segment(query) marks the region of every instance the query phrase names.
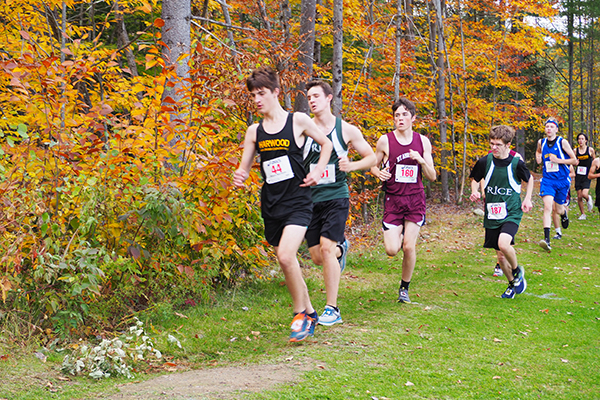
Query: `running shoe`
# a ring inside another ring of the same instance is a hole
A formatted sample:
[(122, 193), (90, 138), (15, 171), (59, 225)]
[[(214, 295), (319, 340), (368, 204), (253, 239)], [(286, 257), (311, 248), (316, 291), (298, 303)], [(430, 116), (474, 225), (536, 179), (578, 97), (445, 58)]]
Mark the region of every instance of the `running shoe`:
[(311, 320), (309, 331), (309, 336), (314, 336), (314, 332), (317, 324), (318, 316), (317, 319), (313, 318), (310, 318)]
[(517, 268), (516, 272), (513, 272), (514, 279), (512, 283), (513, 288), (516, 294), (521, 294), (525, 291), (527, 287), (527, 283), (525, 277), (525, 272), (523, 267), (521, 266), (517, 266)]
[(296, 315), (293, 319), (291, 325), (291, 332), (289, 340), (291, 342), (299, 342), (305, 339), (313, 333), (314, 333), (314, 328), (313, 323), (315, 320), (309, 316), (304, 312), (301, 312)]
[(578, 220), (586, 220), (587, 218), (586, 214), (581, 214), (578, 218)]
[(503, 276), (503, 272), (498, 263), (497, 263), (495, 267), (494, 268), (493, 276), (496, 277), (498, 277)]
[(512, 284), (509, 284), (507, 288), (501, 296), (501, 298), (505, 298), (510, 299), (514, 298), (515, 294), (514, 288)]
[(556, 239), (558, 240), (562, 239), (562, 234), (557, 232), (555, 236), (554, 235), (552, 239)]
[(398, 302), (403, 303), (411, 303), (411, 301), (408, 295), (408, 290), (406, 289), (401, 288), (400, 287), (399, 292)]
[(343, 243), (339, 243), (338, 246), (340, 247), (341, 251), (341, 255), (338, 259), (339, 265), (340, 263), (341, 272), (343, 272), (346, 266), (346, 259), (349, 247), (349, 242), (345, 239)]
[(561, 224), (563, 229), (567, 229), (569, 225), (569, 220), (567, 211), (565, 209), (565, 213), (562, 215), (561, 216)]
[(340, 311), (331, 306), (326, 305), (324, 311), (321, 316), (319, 316), (318, 320), (318, 324), (326, 326), (331, 326), (335, 324), (341, 323), (343, 322)]
[(593, 200), (591, 195), (589, 195), (588, 198), (587, 204), (588, 212), (591, 212), (593, 208), (594, 205)]
[(548, 252), (551, 252), (551, 247), (550, 242), (545, 240), (542, 240), (538, 243), (541, 248)]

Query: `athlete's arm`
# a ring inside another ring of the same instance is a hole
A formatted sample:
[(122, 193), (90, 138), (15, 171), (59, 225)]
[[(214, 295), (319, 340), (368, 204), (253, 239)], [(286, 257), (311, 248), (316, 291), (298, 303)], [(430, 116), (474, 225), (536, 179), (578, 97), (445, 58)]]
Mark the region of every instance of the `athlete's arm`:
[(481, 197), (481, 193), (480, 195), (479, 188), (480, 184), (474, 179), (472, 179), (471, 184), (471, 193), (470, 197), (469, 197), (471, 201), (476, 201), (480, 199)]
[(304, 184), (299, 185), (303, 187), (316, 185), (321, 178), (322, 174), (326, 167), (333, 149), (333, 144), (321, 130), (317, 126), (309, 116), (303, 113), (296, 112), (298, 113), (294, 113), (294, 136), (297, 137), (296, 131), (300, 135), (305, 135), (312, 138), (317, 143), (321, 146), (320, 158), (312, 172), (308, 173), (304, 180)]
[(526, 191), (525, 197), (522, 203), (522, 207), (521, 208), (523, 212), (529, 212), (532, 208), (533, 207), (531, 198), (532, 196), (534, 185), (534, 179), (533, 175), (530, 174), (530, 178), (527, 182)]
[(386, 181), (392, 177), (389, 171), (389, 167), (383, 168), (385, 169), (380, 169), (381, 163), (388, 160), (389, 154), (389, 144), (387, 135), (382, 135), (378, 140), (376, 147), (375, 158), (375, 165), (371, 167), (370, 172), (377, 178), (383, 181)]
[(347, 172), (368, 169), (375, 165), (376, 161), (375, 153), (373, 151), (371, 147), (365, 139), (360, 130), (355, 126), (342, 121), (342, 136), (347, 144), (351, 144), (361, 157), (361, 159), (357, 161), (349, 161), (348, 157), (342, 157), (339, 161), (339, 167), (341, 171)]
[(541, 139), (539, 140), (538, 141), (535, 156), (536, 158), (536, 162), (539, 164), (543, 163), (542, 162), (542, 154), (541, 143)]
[(593, 179), (600, 178), (600, 173), (596, 173), (600, 168), (600, 158), (595, 158), (593, 161), (588, 174), (588, 179)]
[(567, 140), (561, 140), (563, 151), (570, 157), (567, 159), (559, 159), (555, 154), (550, 154), (549, 160), (558, 164), (578, 165), (579, 161), (576, 157), (574, 152)]
[(593, 148), (589, 147), (590, 158), (591, 156), (593, 160), (594, 159), (595, 159), (596, 156), (595, 151)]
[(233, 184), (239, 187), (244, 187), (244, 181), (248, 178), (250, 169), (252, 165), (256, 152), (255, 148), (256, 144), (256, 136), (257, 128), (258, 124), (252, 124), (247, 130), (244, 141), (244, 148), (242, 157), (239, 168), (234, 172)]
[(422, 171), (425, 177), (431, 181), (435, 181), (437, 176), (433, 161), (432, 154), (432, 147), (430, 142), (428, 138), (422, 135), (421, 134), (421, 138), (423, 145), (423, 157), (417, 152), (411, 149), (409, 153), (411, 159), (415, 160), (421, 165)]

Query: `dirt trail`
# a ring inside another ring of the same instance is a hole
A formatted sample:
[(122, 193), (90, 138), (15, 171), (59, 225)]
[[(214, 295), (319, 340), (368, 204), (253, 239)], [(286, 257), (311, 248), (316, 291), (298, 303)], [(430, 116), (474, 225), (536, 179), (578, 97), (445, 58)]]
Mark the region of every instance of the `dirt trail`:
[(160, 376), (141, 383), (119, 385), (119, 393), (110, 397), (111, 400), (151, 400), (158, 399), (181, 400), (227, 399), (237, 399), (242, 397), (244, 393), (261, 391), (271, 389), (280, 384), (297, 382), (303, 372), (313, 369), (311, 363), (297, 363), (293, 365), (286, 363), (284, 364), (213, 368), (204, 370), (196, 370)]

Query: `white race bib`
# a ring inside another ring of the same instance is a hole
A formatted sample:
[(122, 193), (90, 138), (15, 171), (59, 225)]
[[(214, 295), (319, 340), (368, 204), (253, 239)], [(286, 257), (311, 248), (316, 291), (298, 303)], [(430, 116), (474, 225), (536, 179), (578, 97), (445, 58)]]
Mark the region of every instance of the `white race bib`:
[[(320, 179), (317, 184), (318, 185), (333, 183), (336, 181), (335, 170), (335, 165), (333, 164), (327, 164), (327, 165)], [(310, 172), (311, 172), (316, 168), (317, 164), (311, 164), (310, 167)]]
[(587, 176), (587, 167), (583, 166), (578, 166), (576, 171), (577, 175), (583, 175)]
[(545, 162), (546, 172), (558, 172), (559, 170), (559, 164), (551, 161), (547, 161)]
[(506, 204), (505, 202), (500, 202), (496, 203), (487, 203), (488, 219), (493, 220), (501, 220), (507, 217), (507, 211)]
[(263, 163), (263, 168), (265, 173), (266, 179), (267, 184), (272, 184), (280, 182), (294, 177), (294, 173), (291, 166), (288, 156), (287, 155), (268, 160)]
[(396, 167), (395, 181), (403, 183), (417, 183), (418, 166), (414, 165), (397, 164)]

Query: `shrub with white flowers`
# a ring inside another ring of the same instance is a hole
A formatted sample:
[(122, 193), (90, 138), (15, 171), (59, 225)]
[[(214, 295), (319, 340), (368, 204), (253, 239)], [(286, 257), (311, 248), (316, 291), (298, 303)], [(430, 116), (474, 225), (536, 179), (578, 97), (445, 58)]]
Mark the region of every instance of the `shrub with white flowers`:
[(133, 368), (132, 363), (142, 360), (151, 359), (161, 359), (162, 355), (160, 351), (154, 348), (153, 342), (146, 334), (143, 327), (143, 322), (136, 319), (136, 323), (132, 326), (122, 335), (111, 340), (104, 339), (96, 346), (83, 345), (79, 347), (79, 353), (65, 356), (62, 365), (62, 371), (67, 374), (76, 375), (87, 373), (91, 378), (99, 379), (108, 377), (112, 374), (125, 376), (129, 378), (133, 378), (132, 372)]

